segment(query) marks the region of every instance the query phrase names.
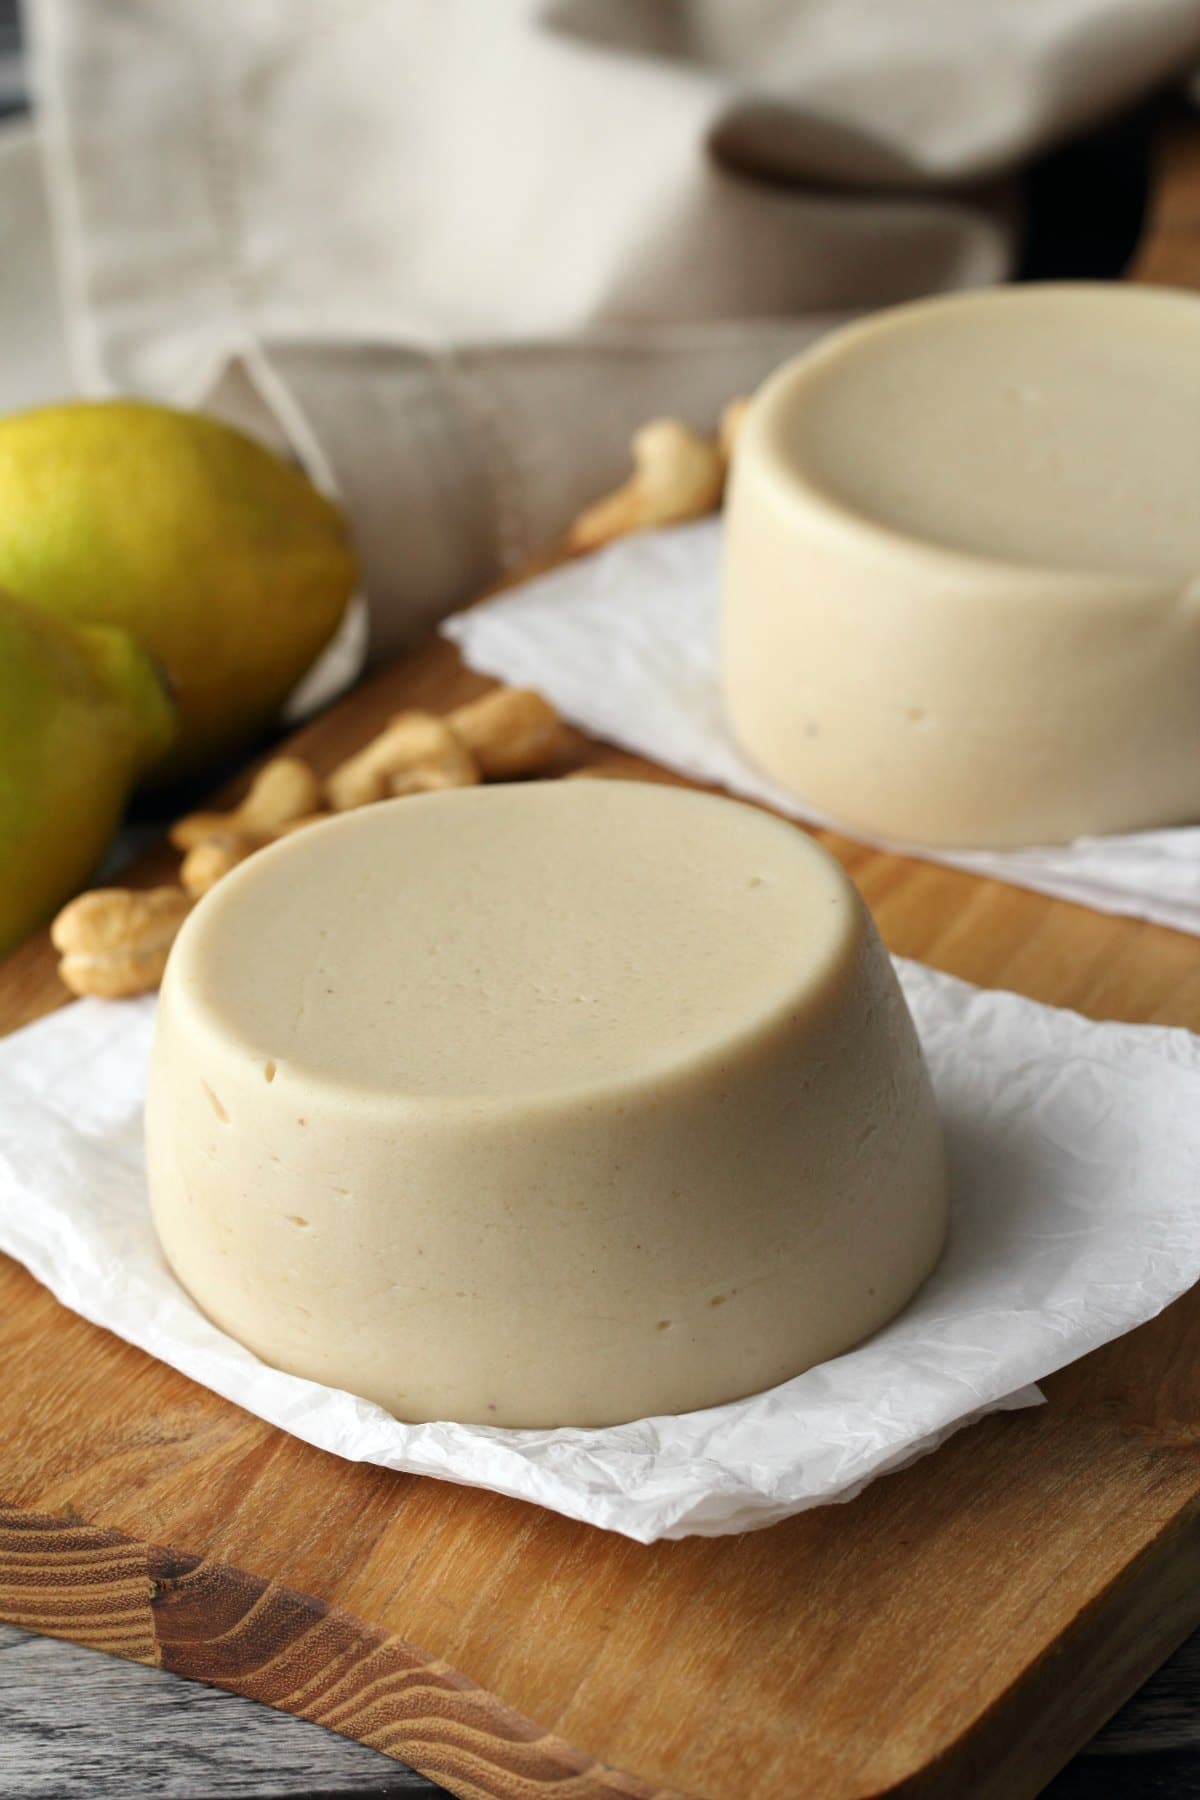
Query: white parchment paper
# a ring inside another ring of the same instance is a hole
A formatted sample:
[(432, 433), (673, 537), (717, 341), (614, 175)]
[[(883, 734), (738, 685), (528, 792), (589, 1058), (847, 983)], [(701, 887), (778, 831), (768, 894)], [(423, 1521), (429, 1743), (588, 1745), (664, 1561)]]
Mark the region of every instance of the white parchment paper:
[(494, 1489), (641, 1540), (751, 1530), (813, 1505), (849, 1498), (873, 1478), (930, 1450), (954, 1430), (991, 1409), (1037, 1403), (1037, 1379), (1155, 1314), (1200, 1276), (1200, 1040), (1183, 1030), (1098, 1024), (1003, 993), (984, 992), (915, 964), (897, 965), (929, 1059), (950, 1147), (953, 1196), (951, 1243), (936, 1273), (902, 1316), (860, 1348), (770, 1391), (736, 1404), (604, 1430), (513, 1431), (448, 1423), (405, 1426), (368, 1401), (269, 1369), (208, 1322), (173, 1279), (157, 1248), (146, 1205), (141, 1115), (154, 1002), (80, 1002), (0, 1042), (0, 1248), (18, 1258), (67, 1305), (259, 1416), (336, 1455)]
[(1078, 840), (1068, 845), (1001, 851), (941, 851), (874, 837), (805, 805), (757, 771), (737, 747), (724, 719), (719, 688), (717, 644), (722, 526), (715, 520), (632, 536), (444, 622), (470, 666), (515, 684), (536, 687), (570, 720), (595, 735), (692, 777), (817, 825), (837, 827), (853, 838), (1112, 912), (1140, 917), (1200, 935), (1200, 826)]

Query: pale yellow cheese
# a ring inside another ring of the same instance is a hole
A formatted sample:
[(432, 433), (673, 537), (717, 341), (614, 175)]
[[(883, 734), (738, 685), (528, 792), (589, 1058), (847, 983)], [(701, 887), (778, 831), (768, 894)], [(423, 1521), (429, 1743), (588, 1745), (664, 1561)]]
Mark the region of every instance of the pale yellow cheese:
[(454, 1418), (509, 1425), (600, 1424), (720, 1402), (777, 1382), (857, 1342), (901, 1308), (938, 1256), (946, 1221), (940, 1132), (919, 1047), (889, 962), (862, 903), (838, 864), (792, 826), (737, 803), (648, 784), (592, 781), (465, 790), (374, 805), (284, 839), (236, 869), (200, 903), (178, 937), (161, 990), (146, 1128), (153, 1215), (172, 1268), (210, 1317), (272, 1364), (371, 1397), (404, 1419)]
[(778, 372), (751, 405), (739, 442), (729, 504), (723, 659), (727, 705), (736, 734), (758, 764), (804, 799), (850, 824), (890, 837), (946, 845), (1019, 845), (1200, 819), (1200, 300), (1188, 294), (1088, 284), (1015, 288), (950, 297), (891, 310), (832, 336)]

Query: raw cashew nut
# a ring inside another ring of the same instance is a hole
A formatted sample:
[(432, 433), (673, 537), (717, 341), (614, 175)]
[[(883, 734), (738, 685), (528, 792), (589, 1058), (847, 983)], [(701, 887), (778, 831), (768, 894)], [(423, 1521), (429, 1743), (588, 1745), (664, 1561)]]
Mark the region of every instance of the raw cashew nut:
[(452, 772), (435, 764), (421, 764), (409, 769), (399, 771), (387, 779), (386, 792), (391, 797), (399, 797), (443, 790), (468, 785), (457, 779)]
[(273, 830), (316, 812), (322, 805), (321, 782), (308, 764), (298, 757), (285, 755), (271, 760), (258, 772), (245, 798), (237, 809), (238, 823), (249, 829)]
[(541, 771), (554, 761), (562, 748), (563, 734), (560, 716), (545, 698), (530, 689), (499, 687), (456, 709), (449, 716), (449, 724), (473, 754), (484, 778), (503, 779)]
[(194, 845), (184, 857), (179, 873), (181, 884), (191, 899), (196, 900), (209, 890), (218, 880), (255, 851), (273, 840), (273, 834), (240, 830), (232, 830), (216, 833)]
[(185, 852), (221, 833), (240, 830), (274, 832), (292, 821), (316, 814), (322, 805), (320, 780), (308, 765), (298, 757), (286, 755), (272, 759), (260, 770), (241, 804), (227, 813), (199, 812), (179, 820), (170, 830), (169, 837), (175, 847)]
[(113, 888), (93, 890), (77, 897), (58, 914), (51, 927), (51, 940), (61, 956), (59, 973), (66, 986), (79, 995), (119, 998), (150, 991), (158, 987), (172, 942), (190, 907), (189, 897), (177, 886), (166, 886), (140, 891)]
[(725, 476), (725, 458), (718, 446), (677, 419), (659, 419), (642, 426), (632, 438), (634, 473), (624, 486), (593, 504), (577, 517), (566, 534), (567, 549), (577, 552), (592, 549), (632, 532), (700, 517), (714, 510), (720, 504)]
[(312, 813), (285, 822), (271, 830), (255, 830), (240, 828), (219, 831), (193, 845), (184, 858), (180, 868), (180, 882), (192, 900), (198, 899), (235, 866), (259, 849), (283, 836), (290, 834), (329, 814)]
[(437, 771), (439, 787), (475, 785), (481, 774), (474, 755), (450, 722), (433, 714), (416, 711), (398, 715), (378, 736), (361, 751), (341, 764), (326, 781), (326, 797), (334, 811), (343, 811), (387, 797), (390, 793), (420, 791), (403, 785), (401, 778), (415, 770)]

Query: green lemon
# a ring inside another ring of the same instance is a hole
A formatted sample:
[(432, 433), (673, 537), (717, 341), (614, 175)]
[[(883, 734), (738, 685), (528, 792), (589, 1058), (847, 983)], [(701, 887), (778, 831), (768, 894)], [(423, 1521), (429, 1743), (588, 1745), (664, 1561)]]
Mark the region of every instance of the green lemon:
[(109, 626), (72, 626), (0, 592), (0, 955), (45, 921), (90, 876), (106, 848), (139, 773), (166, 752), (176, 731), (176, 713), (155, 663), (126, 632)]

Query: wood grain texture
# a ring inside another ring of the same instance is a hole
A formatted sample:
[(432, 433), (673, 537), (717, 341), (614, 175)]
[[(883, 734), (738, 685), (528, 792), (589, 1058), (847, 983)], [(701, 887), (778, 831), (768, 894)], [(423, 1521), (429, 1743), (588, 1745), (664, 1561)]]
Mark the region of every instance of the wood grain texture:
[(281, 1585), (199, 1556), (138, 1542), (116, 1531), (0, 1505), (0, 1615), (28, 1630), (106, 1650), (193, 1680), (227, 1685), (252, 1700), (293, 1712), (389, 1754), (403, 1741), (405, 1757), (430, 1775), (451, 1770), (463, 1796), (549, 1794), (568, 1800), (604, 1795), (653, 1800), (650, 1787), (607, 1771), (402, 1638)]
[[(0, 1435), (7, 1517), (0, 1616), (217, 1683), (346, 1731), (428, 1771), (459, 1795), (685, 1794), (715, 1800), (857, 1800), (883, 1795), (1010, 1800), (1033, 1794), (1200, 1619), (1200, 1295), (1051, 1379), (1047, 1408), (990, 1418), (857, 1499), (743, 1538), (641, 1547), (499, 1497), (337, 1461), (257, 1421), (62, 1309), (14, 1263), (0, 1263)], [(1098, 1017), (1200, 1026), (1200, 946), (1191, 938), (825, 837), (865, 894), (891, 947), (983, 985), (1003, 986)], [(445, 709), (487, 684), (465, 673), (447, 645), (430, 644), (299, 735), (296, 748), (327, 769), (406, 704)], [(1155, 279), (1189, 279), (1200, 171), (1192, 139), (1174, 155), (1187, 189), (1166, 182), (1139, 273)], [(0, 970), (0, 1029), (62, 1004), (45, 940), (36, 940)], [(139, 878), (158, 880), (170, 861), (151, 857)], [(578, 741), (581, 761), (604, 754)]]
[(1180, 101), (1165, 110), (1156, 137), (1156, 167), (1151, 186), (1151, 207), (1142, 240), (1128, 274), (1133, 280), (1200, 290), (1200, 137), (1194, 109)]

